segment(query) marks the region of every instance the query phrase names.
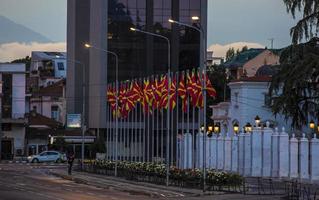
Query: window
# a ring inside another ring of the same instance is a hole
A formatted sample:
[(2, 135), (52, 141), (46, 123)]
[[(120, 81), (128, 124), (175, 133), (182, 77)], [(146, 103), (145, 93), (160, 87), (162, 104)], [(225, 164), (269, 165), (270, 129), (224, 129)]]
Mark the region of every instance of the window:
[(2, 131), (11, 131), (12, 129), (11, 123), (2, 123)]
[(51, 118), (57, 120), (58, 120), (59, 116), (59, 113), (58, 106), (54, 105), (55, 106), (51, 106)]
[(59, 62), (57, 63), (58, 67), (58, 70), (61, 71), (65, 70), (64, 67), (64, 63), (63, 62)]
[(271, 101), (272, 103), (270, 95), (266, 94), (264, 94), (264, 105), (268, 107), (271, 106)]

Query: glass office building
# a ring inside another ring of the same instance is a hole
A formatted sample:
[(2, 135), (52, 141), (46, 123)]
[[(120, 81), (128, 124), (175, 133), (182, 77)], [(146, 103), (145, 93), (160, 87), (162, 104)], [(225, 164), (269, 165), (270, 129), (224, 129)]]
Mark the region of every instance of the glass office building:
[[(107, 83), (114, 82), (115, 78), (115, 60), (113, 56), (101, 51), (91, 49), (89, 50), (83, 47), (84, 42), (88, 42), (100, 48), (115, 52), (119, 57), (119, 80), (124, 80), (154, 75), (167, 72), (168, 49), (166, 41), (162, 39), (135, 32), (130, 31), (129, 27), (135, 27), (139, 29), (163, 35), (170, 39), (171, 49), (171, 65), (172, 71), (179, 71), (199, 67), (200, 51), (204, 46), (200, 41), (200, 36), (198, 32), (188, 28), (170, 24), (168, 18), (199, 27), (206, 32), (207, 10), (207, 0), (86, 0), (68, 0), (68, 16), (67, 49), (69, 62), (68, 65), (67, 82), (67, 105), (68, 113), (81, 113), (83, 100), (82, 79), (84, 72), (86, 85), (85, 89), (86, 111), (86, 120), (88, 127), (97, 129), (105, 127), (105, 88)], [(197, 22), (192, 21), (191, 16), (198, 16), (201, 20)], [(84, 65), (84, 70), (74, 61), (81, 61)]]

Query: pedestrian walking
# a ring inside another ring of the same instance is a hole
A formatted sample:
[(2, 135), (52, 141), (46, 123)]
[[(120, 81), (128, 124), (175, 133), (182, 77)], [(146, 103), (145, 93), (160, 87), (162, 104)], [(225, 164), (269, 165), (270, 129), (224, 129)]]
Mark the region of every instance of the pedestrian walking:
[(67, 159), (68, 163), (68, 174), (71, 175), (72, 173), (72, 168), (74, 160), (74, 153), (72, 152), (71, 151), (68, 155)]

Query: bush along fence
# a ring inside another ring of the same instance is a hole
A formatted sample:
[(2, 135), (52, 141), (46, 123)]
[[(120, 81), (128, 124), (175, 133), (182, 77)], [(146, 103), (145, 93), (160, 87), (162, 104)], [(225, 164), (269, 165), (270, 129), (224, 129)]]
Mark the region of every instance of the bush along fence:
[[(166, 171), (165, 164), (161, 164), (142, 162), (132, 162), (118, 161), (118, 176), (130, 180), (160, 184), (164, 185), (166, 178)], [(244, 185), (244, 179), (239, 174), (213, 170), (208, 170), (206, 180), (208, 189), (211, 190), (225, 191), (242, 192)], [(203, 177), (201, 169), (179, 169), (171, 165), (169, 175), (170, 185), (174, 186), (194, 188), (202, 189), (202, 183)], [(86, 160), (84, 163), (83, 170), (87, 172), (107, 175), (114, 176), (115, 163), (114, 161), (100, 160)]]

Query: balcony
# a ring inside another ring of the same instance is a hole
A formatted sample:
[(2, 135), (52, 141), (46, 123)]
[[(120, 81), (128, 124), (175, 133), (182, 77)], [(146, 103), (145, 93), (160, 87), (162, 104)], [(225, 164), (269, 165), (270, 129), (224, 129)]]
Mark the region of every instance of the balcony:
[(2, 118), (2, 123), (7, 123), (22, 124), (27, 123), (27, 118), (24, 117), (26, 116), (22, 113), (12, 113), (12, 114), (11, 118), (5, 117)]

